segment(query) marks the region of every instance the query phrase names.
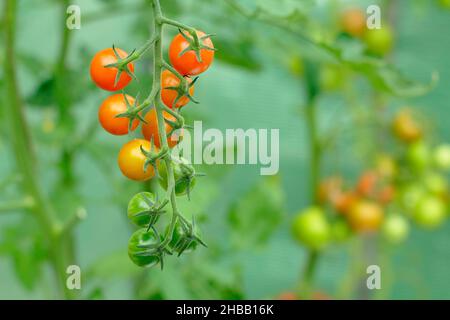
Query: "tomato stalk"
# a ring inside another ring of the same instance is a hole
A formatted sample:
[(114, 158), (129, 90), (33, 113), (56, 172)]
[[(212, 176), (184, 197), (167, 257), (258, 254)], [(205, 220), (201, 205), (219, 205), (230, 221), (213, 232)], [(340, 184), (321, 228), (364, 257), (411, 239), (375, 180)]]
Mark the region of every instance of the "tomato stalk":
[(11, 143), (16, 160), (17, 166), (24, 178), (21, 181), (21, 186), (24, 191), (32, 197), (33, 205), (29, 208), (36, 218), (42, 229), (42, 232), (45, 236), (49, 250), (50, 262), (55, 272), (57, 282), (61, 293), (67, 298), (73, 297), (73, 292), (66, 287), (66, 269), (69, 264), (65, 250), (66, 240), (64, 236), (61, 232), (61, 225), (47, 197), (43, 194), (35, 166), (36, 163), (33, 151), (33, 147), (24, 113), (24, 107), (17, 83), (15, 40), (15, 33), (17, 5), (16, 0), (6, 0), (4, 9), (5, 53), (4, 69), (5, 83), (5, 97), (11, 107), (5, 115), (9, 128), (11, 136)]
[[(311, 194), (310, 195), (310, 202), (314, 205), (318, 205), (319, 201), (318, 196), (318, 187), (321, 174), (320, 173), (322, 154), (321, 140), (320, 142), (317, 121), (317, 99), (319, 95), (318, 72), (316, 64), (308, 60), (305, 64), (305, 87), (307, 96), (306, 115), (306, 122), (310, 146), (310, 177), (309, 181)], [(313, 278), (316, 270), (319, 257), (319, 252), (315, 250), (309, 249), (306, 263), (302, 272), (302, 277), (300, 285), (301, 294), (305, 294), (308, 298), (311, 294)]]

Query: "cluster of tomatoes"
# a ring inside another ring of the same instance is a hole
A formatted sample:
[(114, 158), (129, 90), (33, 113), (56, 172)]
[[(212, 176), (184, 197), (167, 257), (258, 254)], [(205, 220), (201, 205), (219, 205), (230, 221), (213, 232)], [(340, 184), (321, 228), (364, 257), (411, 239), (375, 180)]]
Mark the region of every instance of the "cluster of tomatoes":
[[(166, 191), (168, 187), (167, 164), (155, 157), (162, 149), (156, 107), (145, 101), (140, 105), (136, 98), (121, 92), (107, 97), (102, 103), (98, 111), (98, 118), (101, 125), (108, 133), (115, 135), (127, 135), (141, 126), (142, 138), (133, 138), (122, 146), (118, 156), (118, 166), (125, 177), (136, 181), (146, 181), (158, 175), (160, 184)], [(181, 30), (170, 43), (169, 54), (171, 65), (157, 66), (165, 69), (161, 71), (160, 87), (152, 101), (161, 101), (166, 107), (163, 111), (164, 127), (167, 138), (168, 148), (174, 148), (183, 136), (183, 127), (177, 126), (177, 116), (181, 108), (193, 99), (195, 80), (191, 76), (197, 76), (208, 69), (214, 59), (214, 48), (210, 36), (200, 31), (194, 31), (199, 40), (194, 42), (194, 34)], [(155, 225), (169, 200), (159, 202), (153, 193), (143, 192), (134, 196), (129, 203), (128, 216), (133, 223), (141, 228), (130, 237), (128, 252), (132, 261), (139, 266), (151, 266), (162, 262), (163, 254), (175, 251), (179, 254), (192, 249), (201, 242), (194, 222), (190, 222), (180, 215), (168, 240), (158, 234)], [(93, 81), (97, 86), (107, 91), (116, 92), (125, 88), (135, 76), (133, 60), (140, 58), (114, 47), (99, 51), (92, 59), (90, 67), (90, 74)], [(175, 158), (170, 155), (170, 164), (173, 170), (175, 185), (175, 194), (179, 196), (188, 194), (195, 184), (195, 171), (185, 158)], [(170, 231), (167, 226), (165, 233), (167, 235)]]
[(330, 177), (322, 181), (317, 191), (320, 205), (308, 208), (297, 214), (293, 222), (293, 234), (298, 241), (312, 250), (322, 250), (332, 241), (342, 241), (349, 238), (352, 234), (360, 234), (381, 232), (384, 238), (392, 243), (399, 243), (405, 240), (409, 233), (410, 221), (427, 229), (435, 228), (443, 224), (448, 216), (449, 190), (446, 174), (450, 168), (450, 145), (442, 144), (432, 148), (428, 145), (424, 136), (424, 131), (410, 109), (403, 109), (396, 114), (391, 125), (396, 142), (392, 154), (380, 154), (375, 161), (373, 168), (362, 173), (354, 184), (348, 186), (341, 176)]
[(383, 56), (391, 51), (393, 44), (393, 33), (387, 22), (382, 22), (381, 28), (367, 28), (367, 16), (361, 9), (357, 8), (346, 9), (342, 14), (340, 21), (342, 31), (350, 36), (361, 39), (364, 43), (369, 53), (376, 55)]

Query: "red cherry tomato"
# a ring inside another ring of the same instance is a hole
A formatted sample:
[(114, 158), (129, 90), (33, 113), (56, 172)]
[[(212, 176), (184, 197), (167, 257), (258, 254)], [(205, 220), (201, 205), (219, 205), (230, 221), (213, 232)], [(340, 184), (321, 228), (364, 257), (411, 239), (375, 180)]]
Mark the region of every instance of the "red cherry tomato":
[[(153, 138), (153, 142), (156, 147), (160, 148), (161, 146), (160, 138), (158, 130), (158, 123), (157, 119), (156, 110), (153, 108), (146, 114), (144, 119), (146, 123), (142, 124), (142, 132), (146, 140), (151, 141)], [(182, 130), (180, 136), (174, 132), (170, 137), (167, 137), (167, 140), (169, 148), (174, 148), (182, 138)], [(163, 115), (165, 119), (174, 122), (176, 121), (176, 118), (170, 114), (164, 111)], [(172, 129), (171, 125), (166, 122), (165, 125), (165, 131), (167, 135)]]
[[(116, 77), (118, 72), (117, 68), (106, 68), (105, 65), (111, 64), (117, 62), (117, 58), (112, 48), (107, 48), (96, 53), (90, 64), (90, 72), (91, 78), (97, 86), (105, 90), (110, 91), (115, 91), (120, 90), (127, 86), (132, 79), (126, 72), (122, 72), (116, 85), (114, 85)], [(124, 51), (122, 49), (116, 48), (116, 50), (120, 58), (125, 58), (129, 55)], [(130, 72), (134, 72), (134, 67), (133, 63), (129, 63), (128, 66)]]
[[(181, 54), (190, 44), (188, 40), (185, 39), (182, 34), (177, 34), (174, 38), (171, 43), (169, 50), (169, 59), (174, 68), (183, 75), (197, 75), (207, 70), (210, 66), (214, 57), (214, 50), (200, 49), (200, 53), (201, 61), (199, 61), (195, 51), (191, 50)], [(205, 36), (205, 33), (201, 31), (196, 31), (197, 35), (201, 43), (207, 47), (214, 48), (214, 45), (209, 37), (202, 39), (201, 38)], [(185, 37), (192, 39), (192, 36), (187, 32), (183, 30)]]
[[(172, 108), (174, 107), (174, 102), (178, 95), (177, 91), (170, 89), (165, 88), (172, 87), (176, 87), (180, 85), (180, 79), (173, 74), (173, 73), (168, 70), (164, 70), (161, 75), (161, 98), (163, 102), (167, 107)], [(186, 96), (181, 96), (175, 105), (175, 108), (181, 108), (189, 102), (189, 98)], [(189, 87), (189, 94), (192, 96), (194, 93), (194, 86)], [(188, 83), (192, 82), (192, 78), (187, 78)]]
[[(129, 124), (130, 120), (122, 117), (118, 118), (116, 116), (123, 113), (127, 110), (127, 106), (126, 101), (123, 94), (115, 94), (110, 96), (104, 100), (99, 109), (98, 115), (99, 121), (103, 128), (108, 132), (114, 135), (124, 135), (128, 133)], [(132, 131), (136, 129), (139, 124), (139, 120), (135, 119), (132, 124)], [(135, 99), (127, 94), (127, 99), (130, 105), (132, 105), (135, 103)]]

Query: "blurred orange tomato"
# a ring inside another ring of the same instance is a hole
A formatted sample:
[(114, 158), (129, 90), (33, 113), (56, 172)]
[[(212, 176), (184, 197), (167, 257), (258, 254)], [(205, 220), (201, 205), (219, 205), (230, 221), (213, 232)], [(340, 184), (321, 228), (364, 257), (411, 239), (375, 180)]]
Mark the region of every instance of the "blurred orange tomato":
[(355, 231), (360, 232), (372, 232), (378, 230), (383, 220), (384, 214), (383, 210), (381, 206), (375, 202), (367, 200), (360, 200), (353, 205), (349, 212), (347, 216), (349, 223)]

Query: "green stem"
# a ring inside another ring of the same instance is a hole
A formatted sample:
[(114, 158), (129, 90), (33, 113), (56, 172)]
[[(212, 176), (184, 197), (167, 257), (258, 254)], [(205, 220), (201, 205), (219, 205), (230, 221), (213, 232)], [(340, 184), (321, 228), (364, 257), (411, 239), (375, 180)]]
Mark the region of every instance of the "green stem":
[[(163, 66), (162, 41), (162, 30), (163, 26), (162, 19), (162, 13), (159, 0), (153, 0), (154, 30), (155, 41), (154, 42), (154, 70), (153, 87), (152, 91), (156, 90), (158, 93), (155, 98), (155, 105), (158, 124), (158, 131), (162, 148), (169, 150), (165, 128), (163, 113), (164, 108), (161, 99), (161, 70)], [(167, 169), (168, 183), (168, 187), (167, 192), (170, 196), (170, 200), (172, 209), (172, 214), (171, 223), (168, 232), (162, 245), (166, 245), (170, 242), (177, 219), (180, 214), (177, 206), (175, 190), (175, 181), (171, 158), (170, 150), (163, 158)]]
[[(317, 192), (321, 174), (320, 172), (322, 153), (318, 130), (316, 110), (317, 98), (319, 94), (318, 75), (317, 64), (308, 61), (305, 65), (305, 84), (307, 96), (306, 117), (306, 123), (310, 145), (310, 177), (309, 181), (311, 190), (310, 201), (312, 205), (317, 205), (319, 201)], [(309, 298), (312, 292), (312, 286), (319, 256), (318, 252), (313, 250), (309, 250), (306, 264), (302, 272), (302, 276), (300, 289), (305, 296)]]
[(17, 82), (15, 40), (16, 12), (17, 11), (16, 0), (5, 0), (5, 8), (4, 12), (5, 16), (4, 24), (5, 28), (5, 61), (4, 65), (5, 89), (5, 97), (11, 107), (7, 113), (5, 113), (11, 136), (11, 143), (16, 160), (17, 167), (25, 178), (21, 182), (22, 187), (34, 200), (34, 205), (32, 211), (40, 225), (46, 237), (49, 248), (51, 260), (50, 261), (55, 272), (60, 291), (67, 297), (71, 297), (71, 293), (66, 286), (66, 274), (65, 272), (67, 265), (64, 260), (65, 256), (62, 251), (60, 238), (58, 232), (60, 225), (48, 200), (42, 192), (43, 188), (39, 184), (40, 180), (37, 175), (35, 166), (36, 162), (32, 151), (33, 149), (24, 113), (24, 108)]

